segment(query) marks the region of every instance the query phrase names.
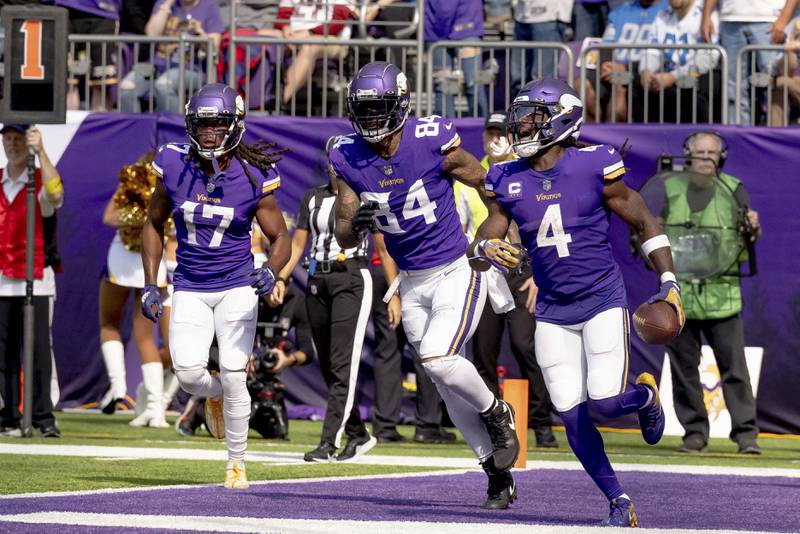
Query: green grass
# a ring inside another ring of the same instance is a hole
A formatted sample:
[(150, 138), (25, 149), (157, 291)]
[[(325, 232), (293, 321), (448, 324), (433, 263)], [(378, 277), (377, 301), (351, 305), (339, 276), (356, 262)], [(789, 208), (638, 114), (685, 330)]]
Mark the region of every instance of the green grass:
[[(223, 474), (221, 462), (193, 460), (128, 460), (0, 454), (0, 494), (179, 484), (219, 483)], [(709, 452), (689, 455), (674, 451), (681, 439), (667, 436), (656, 447), (646, 446), (638, 432), (618, 431), (604, 431), (603, 435), (611, 463), (647, 463), (654, 464), (800, 468), (800, 438), (761, 437), (759, 441), (764, 451), (762, 456), (745, 456), (736, 454), (736, 445), (725, 439), (711, 439)], [(172, 429), (139, 429), (128, 426), (131, 415), (102, 416), (98, 414), (60, 413), (57, 420), (64, 436), (60, 439), (33, 438), (25, 441), (17, 438), (0, 438), (0, 444), (80, 445), (209, 449), (224, 450), (224, 443), (211, 438), (202, 430), (194, 438), (182, 438)], [(250, 461), (247, 473), (252, 480), (425, 471), (421, 468), (392, 466), (324, 465), (271, 466)], [(290, 421), (290, 440), (265, 440), (252, 431), (248, 448), (253, 451), (276, 452), (304, 452), (318, 445), (321, 422)], [(461, 439), (454, 445), (423, 445), (412, 442), (413, 427), (402, 425), (399, 429), (410, 441), (399, 444), (380, 444), (373, 452), (382, 455), (452, 457), (472, 458), (472, 454)], [(575, 461), (562, 430), (555, 430), (560, 449), (536, 449), (533, 433), (529, 435), (528, 460)]]
[[(165, 485), (202, 484), (221, 484), (224, 477), (225, 462), (178, 460), (123, 460), (56, 456), (0, 455), (0, 472), (4, 473), (0, 486), (0, 494), (14, 494), (51, 491), (66, 491), (114, 488), (132, 488)], [(384, 474), (431, 471), (436, 469), (417, 468), (398, 466), (361, 466), (353, 464), (310, 464), (294, 466), (272, 466), (257, 462), (247, 462), (248, 478), (252, 481), (276, 480), (338, 476), (352, 476), (370, 474)]]

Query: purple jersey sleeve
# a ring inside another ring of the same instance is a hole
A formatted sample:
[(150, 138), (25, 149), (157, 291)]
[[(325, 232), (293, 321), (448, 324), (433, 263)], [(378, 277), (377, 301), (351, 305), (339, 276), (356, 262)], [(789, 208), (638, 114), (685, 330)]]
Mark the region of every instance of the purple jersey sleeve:
[(594, 155), (593, 160), (593, 165), (596, 165), (596, 170), (598, 178), (605, 184), (612, 183), (624, 178), (625, 172), (625, 168), (620, 154), (614, 147), (604, 144), (581, 148), (580, 152), (592, 152)]
[(272, 165), (269, 169), (263, 171), (254, 167), (250, 166), (250, 172), (255, 175), (254, 171), (256, 171), (261, 181), (261, 197), (266, 196), (274, 193), (275, 190), (281, 186), (281, 179), (276, 166)]

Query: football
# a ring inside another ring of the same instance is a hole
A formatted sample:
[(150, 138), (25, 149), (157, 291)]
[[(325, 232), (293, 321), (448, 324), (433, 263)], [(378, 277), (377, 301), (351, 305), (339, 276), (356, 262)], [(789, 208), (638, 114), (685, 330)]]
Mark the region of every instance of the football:
[(662, 345), (667, 343), (679, 334), (680, 330), (680, 326), (676, 312), (671, 305), (664, 301), (658, 301), (652, 304), (644, 303), (637, 308), (632, 318), (634, 329), (641, 339), (650, 344)]

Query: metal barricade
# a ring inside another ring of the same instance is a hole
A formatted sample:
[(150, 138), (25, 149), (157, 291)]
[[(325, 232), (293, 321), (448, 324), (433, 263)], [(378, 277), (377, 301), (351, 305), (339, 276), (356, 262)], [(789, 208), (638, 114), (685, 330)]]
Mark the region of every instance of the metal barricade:
[[(279, 113), (298, 116), (298, 92), (303, 88), (305, 110), (299, 114), (306, 116), (345, 116), (345, 92), (348, 81), (363, 64), (380, 59), (393, 62), (411, 79), (417, 69), (416, 56), (417, 41), (413, 40), (381, 39), (349, 39), (345, 41), (338, 38), (283, 39), (267, 37), (246, 37), (240, 36), (235, 39), (235, 44), (244, 45), (245, 65), (249, 65), (253, 57), (250, 45), (260, 46), (260, 62), (266, 62), (269, 47), (275, 49), (278, 58), (274, 63), (274, 70), (270, 70), (270, 66), (258, 69), (254, 85), (249, 69), (245, 74), (244, 86), (257, 92), (257, 99), (249, 94), (246, 99), (250, 111)], [(321, 68), (317, 72), (318, 84), (314, 83), (314, 69), (309, 69), (303, 85), (295, 87), (284, 106), (283, 97), (283, 47), (289, 47), (289, 53), (293, 65), (297, 58), (298, 46), (321, 46)], [(273, 79), (272, 88), (268, 88), (268, 76)], [(329, 101), (332, 96), (335, 100), (333, 110)], [(416, 86), (410, 86), (412, 92), (416, 90)], [(320, 91), (315, 92), (315, 85)]]
[[(509, 41), (496, 42), (474, 41), (439, 41), (431, 44), (425, 57), (427, 82), (427, 115), (434, 113), (434, 101), (437, 93), (448, 97), (462, 99), (461, 105), (455, 104), (454, 117), (464, 117), (463, 100), (471, 98), (474, 105), (467, 109), (469, 116), (476, 117), (481, 116), (478, 103), (485, 85), (489, 109), (482, 110), (484, 114), (492, 113), (498, 93), (503, 103), (502, 108), (507, 109), (513, 97), (512, 91), (534, 78), (549, 76), (565, 79), (571, 86), (573, 82), (573, 72), (571, 68), (567, 68), (565, 73), (559, 73), (563, 53), (569, 66), (575, 62), (573, 52), (566, 44), (557, 42), (531, 42)], [(473, 73), (465, 72), (462, 66), (464, 59), (458, 54), (449, 55), (452, 66), (436, 71), (435, 60), (438, 54), (447, 54), (448, 50), (477, 49), (476, 61), (471, 62)], [(543, 66), (547, 58), (546, 54), (552, 54), (552, 71), (545, 73)], [(471, 96), (465, 89), (465, 80), (470, 77), (474, 82)], [(533, 64), (537, 67), (535, 74), (530, 71)], [(498, 82), (498, 74), (502, 74), (502, 81)], [(529, 52), (533, 58), (528, 62)], [(498, 56), (503, 63), (497, 61)]]
[[(179, 109), (183, 109), (187, 93), (200, 88), (186, 83), (187, 65), (203, 64), (205, 72), (202, 73), (205, 83), (213, 83), (216, 79), (215, 61), (216, 53), (212, 38), (185, 35), (170, 37), (165, 36), (155, 37), (128, 35), (105, 35), (71, 34), (69, 38), (69, 52), (71, 60), (68, 67), (68, 75), (72, 81), (84, 76), (84, 97), (87, 107), (91, 107), (93, 99), (98, 109), (109, 109), (114, 100), (109, 90), (112, 86), (117, 84), (117, 98), (119, 94), (118, 82), (127, 74), (126, 63), (131, 63), (130, 71), (138, 72), (147, 82), (148, 104), (147, 111), (154, 111), (154, 98), (156, 79), (155, 61), (158, 53), (157, 48), (161, 46), (176, 47), (171, 55), (165, 58), (165, 69), (176, 68), (178, 77), (177, 86)], [(92, 47), (101, 47), (101, 64), (92, 64)], [(147, 46), (148, 51), (143, 62), (139, 61), (142, 46)], [(91, 87), (99, 87), (101, 93), (93, 98)], [(115, 110), (120, 111), (120, 99), (116, 98)], [(129, 61), (123, 61), (123, 53), (129, 54)], [(77, 54), (78, 48), (85, 48), (85, 53)], [(94, 73), (95, 80), (89, 80)], [(112, 64), (107, 60), (112, 57)]]
[[(736, 57), (735, 86), (735, 124), (755, 125), (764, 123), (768, 126), (788, 126), (793, 119), (795, 126), (800, 110), (800, 85), (797, 90), (792, 90), (792, 78), (800, 79), (800, 75), (797, 71), (798, 58), (795, 51), (787, 51), (783, 45), (746, 45), (740, 49)], [(747, 99), (747, 113), (743, 114), (744, 93)], [(775, 91), (780, 93), (776, 98)], [(750, 56), (745, 60), (745, 54)], [(758, 53), (764, 54), (759, 58)]]
[[(643, 44), (595, 43), (586, 46), (580, 53), (580, 80), (579, 91), (586, 110), (594, 111), (595, 121), (603, 115), (603, 103), (601, 97), (601, 85), (609, 89), (610, 122), (677, 123), (727, 123), (728, 119), (725, 106), (728, 96), (727, 80), (728, 76), (728, 59), (726, 51), (717, 44)], [(640, 62), (645, 57), (648, 62), (652, 60), (654, 55), (646, 56), (648, 50), (659, 51), (659, 70), (654, 72), (662, 72), (666, 61), (665, 54), (671, 52), (694, 51), (693, 62), (697, 62), (688, 72), (676, 77), (674, 90), (667, 95), (664, 87), (656, 81), (650, 88), (642, 86), (640, 82)], [(626, 64), (616, 62), (614, 54), (630, 50), (631, 57)], [(687, 106), (683, 100), (687, 90), (691, 91), (691, 103)], [(602, 72), (607, 61), (619, 66), (609, 68), (607, 73)], [(594, 70), (593, 85), (586, 85), (590, 80), (587, 70)], [(587, 98), (587, 92), (590, 88), (595, 94), (592, 103)], [(702, 117), (699, 101), (708, 109)], [(667, 106), (674, 109), (674, 117), (666, 113)], [(641, 55), (633, 60), (633, 51), (642, 51)], [(686, 114), (682, 112), (686, 106), (691, 109)], [(721, 105), (721, 109), (715, 112), (715, 107)]]
[[(421, 108), (423, 91), (415, 90), (423, 85), (422, 72), (417, 68), (423, 47), (424, 19), (418, 15), (424, 11), (424, 0), (393, 2), (383, 8), (412, 10), (408, 21), (384, 21), (370, 20), (369, 13), (373, 7), (362, 1), (355, 7), (356, 20), (338, 20), (320, 24), (324, 32), (320, 37), (294, 38), (237, 35), (236, 2), (230, 2), (231, 38), (228, 54), (228, 83), (247, 94), (248, 107), (251, 111), (293, 115), (345, 115), (344, 90), (349, 79), (363, 63), (379, 59), (395, 62), (406, 74), (409, 80), (417, 80), (411, 86), (417, 109)], [(312, 56), (321, 67), (316, 69), (312, 66), (308, 69), (302, 86), (290, 71), (297, 60), (299, 47), (320, 46)], [(244, 84), (236, 75), (236, 46), (241, 46), (245, 56)], [(327, 35), (330, 24), (349, 26), (352, 38)], [(371, 38), (371, 30), (377, 29), (395, 35), (392, 39)], [(284, 103), (283, 88), (289, 86), (290, 99)], [(274, 24), (278, 19), (264, 20), (265, 28)], [(256, 68), (254, 72), (248, 67), (252, 64), (268, 66)], [(296, 93), (304, 91), (306, 98), (298, 98)], [(406, 39), (416, 32), (417, 36), (414, 40)], [(283, 78), (292, 74), (285, 85)], [(284, 65), (284, 59), (289, 59), (288, 65)], [(335, 102), (328, 102), (333, 95)]]

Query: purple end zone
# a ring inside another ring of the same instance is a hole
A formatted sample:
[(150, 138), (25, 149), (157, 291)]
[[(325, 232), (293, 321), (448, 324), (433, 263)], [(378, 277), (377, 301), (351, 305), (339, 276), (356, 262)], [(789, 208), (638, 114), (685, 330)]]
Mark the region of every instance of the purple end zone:
[[(510, 510), (486, 511), (479, 507), (485, 496), (486, 480), (482, 473), (455, 475), (295, 483), (289, 482), (254, 486), (244, 491), (229, 491), (219, 486), (190, 489), (169, 489), (79, 496), (9, 499), (0, 499), (0, 515), (48, 511), (182, 515), (219, 515), (303, 519), (436, 521), (445, 522), (491, 522), (596, 525), (607, 515), (607, 503), (586, 474), (580, 471), (542, 470), (515, 473), (519, 498)], [(750, 477), (632, 472), (619, 473), (622, 484), (635, 503), (642, 527), (661, 528), (755, 530), (775, 532), (796, 532), (800, 524), (800, 479), (777, 477)], [(55, 532), (38, 526), (36, 532)], [(61, 534), (73, 528), (59, 528)], [(8, 524), (0, 523), (0, 532)]]

